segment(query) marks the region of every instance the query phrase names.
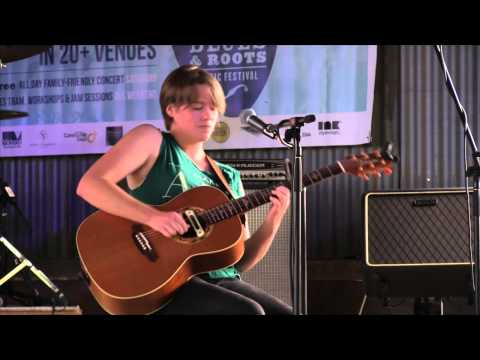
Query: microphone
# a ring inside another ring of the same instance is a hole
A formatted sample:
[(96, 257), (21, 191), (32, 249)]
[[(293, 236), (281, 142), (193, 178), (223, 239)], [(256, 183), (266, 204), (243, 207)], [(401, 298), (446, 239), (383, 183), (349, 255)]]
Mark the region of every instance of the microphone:
[(0, 199), (3, 198), (7, 201), (13, 204), (16, 202), (15, 194), (9, 185), (1, 179), (0, 180)]
[[(16, 196), (9, 184), (4, 181), (0, 177), (0, 206), (5, 205), (9, 203), (17, 210), (20, 216), (29, 229), (30, 230), (32, 229), (30, 224), (21, 210), (17, 205)], [(1, 213), (0, 214), (2, 216), (6, 216), (8, 213), (3, 213), (3, 209), (0, 208)]]
[(276, 128), (274, 125), (266, 123), (258, 117), (253, 109), (246, 109), (242, 110), (239, 116), (242, 123), (247, 124), (271, 138), (275, 139), (277, 135)]
[(274, 139), (278, 134), (278, 129), (286, 127), (301, 126), (307, 123), (311, 123), (316, 120), (315, 115), (311, 114), (310, 115), (293, 117), (288, 119), (282, 120), (276, 125), (266, 123), (258, 117), (253, 109), (246, 109), (242, 110), (239, 116), (242, 123), (247, 124), (271, 138)]
[(283, 120), (278, 123), (278, 124), (274, 126), (278, 129), (284, 127), (298, 126), (301, 125), (308, 123), (314, 122), (316, 118), (313, 114), (310, 114), (310, 115), (295, 117), (288, 119)]

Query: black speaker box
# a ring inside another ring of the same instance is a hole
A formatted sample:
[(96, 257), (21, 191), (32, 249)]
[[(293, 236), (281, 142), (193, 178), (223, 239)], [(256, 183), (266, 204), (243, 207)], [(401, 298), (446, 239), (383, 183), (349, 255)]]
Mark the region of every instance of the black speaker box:
[(365, 267), (367, 282), (367, 294), (382, 296), (427, 296), (468, 295), (470, 291), (471, 273), (467, 197), (464, 189), (436, 189), (432, 190), (368, 192), (363, 197)]

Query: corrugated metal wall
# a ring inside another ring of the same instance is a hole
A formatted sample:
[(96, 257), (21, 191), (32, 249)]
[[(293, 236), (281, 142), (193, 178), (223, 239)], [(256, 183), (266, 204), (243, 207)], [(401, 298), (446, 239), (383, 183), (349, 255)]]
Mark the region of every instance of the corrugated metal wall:
[[(401, 160), (393, 176), (367, 182), (347, 175), (331, 179), (309, 188), (307, 198), (308, 257), (312, 259), (345, 258), (360, 258), (362, 254), (361, 213), (361, 196), (366, 191), (382, 189), (448, 187), (463, 185), (463, 138), (461, 126), (452, 100), (447, 93), (438, 61), (432, 46), (379, 46), (372, 137), (375, 145), (383, 144), (387, 139), (393, 140)], [(99, 155), (0, 159), (0, 175), (11, 184), (17, 195), (19, 206), (32, 223), (33, 233), (29, 233), (21, 223), (11, 207), (6, 222), (8, 239), (26, 253), (36, 259), (47, 259), (55, 261), (75, 259), (74, 235), (78, 225), (93, 209), (75, 195), (76, 184), (82, 175)], [(475, 138), (479, 138), (476, 116), (479, 103), (477, 99), (477, 77), (479, 47), (467, 46), (445, 46), (447, 64), (465, 108), (469, 115)], [(304, 171), (308, 172), (331, 163), (348, 155), (359, 151), (360, 147), (304, 148)], [(214, 151), (210, 153), (217, 158), (254, 158), (258, 159), (281, 158), (289, 156), (285, 150), (265, 149), (266, 150)]]
[[(401, 51), (401, 85), (400, 104), (401, 114), (399, 128), (401, 138), (402, 158), (401, 184), (402, 188), (426, 188), (462, 186), (464, 181), (463, 136), (463, 128), (453, 98), (448, 93), (441, 66), (432, 46), (402, 46)], [(478, 71), (480, 67), (478, 60), (480, 46), (444, 46), (445, 60), (459, 97), (469, 117), (469, 122), (475, 139), (479, 139), (477, 117), (479, 104), (478, 97)], [(467, 159), (470, 163), (470, 154)]]

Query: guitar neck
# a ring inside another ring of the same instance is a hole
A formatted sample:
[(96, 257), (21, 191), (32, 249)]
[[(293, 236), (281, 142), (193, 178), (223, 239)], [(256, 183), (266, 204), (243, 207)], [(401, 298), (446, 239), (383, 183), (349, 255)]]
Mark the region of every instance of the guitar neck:
[[(291, 188), (291, 181), (286, 181), (246, 195), (240, 198), (232, 200), (224, 204), (215, 207), (198, 214), (202, 222), (206, 225), (214, 224), (222, 221), (237, 215), (242, 214), (262, 205), (270, 202), (271, 191), (275, 188), (281, 185)], [(344, 172), (338, 162), (311, 172), (303, 176), (303, 183), (305, 187), (321, 181)]]

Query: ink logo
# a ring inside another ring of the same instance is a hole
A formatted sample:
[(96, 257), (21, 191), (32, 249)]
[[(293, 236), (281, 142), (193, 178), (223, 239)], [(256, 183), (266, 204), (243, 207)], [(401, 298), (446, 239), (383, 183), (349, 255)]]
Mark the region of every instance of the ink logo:
[(123, 127), (121, 126), (110, 126), (106, 127), (106, 143), (109, 147), (114, 145), (122, 138), (123, 134)]
[(20, 148), (22, 144), (22, 132), (8, 131), (4, 131), (6, 132), (2, 132), (2, 144), (4, 148)]
[(92, 143), (96, 140), (96, 132), (94, 131), (90, 133), (82, 132), (83, 131), (78, 131), (74, 133), (64, 133), (64, 137), (66, 138), (70, 138), (73, 137), (77, 139), (77, 141), (81, 142), (85, 142)]
[(327, 131), (330, 130), (338, 130), (340, 129), (339, 126), (340, 121), (320, 121), (322, 122), (318, 122), (318, 129), (321, 130)]
[(173, 49), (179, 65), (192, 64), (197, 65), (204, 69), (213, 75), (221, 84), (225, 93), (227, 104), (226, 116), (233, 117), (237, 117), (241, 110), (247, 108), (251, 108), (257, 99), (264, 87), (270, 74), (275, 56), (277, 46), (271, 45), (188, 45), (175, 46), (174, 44)]

